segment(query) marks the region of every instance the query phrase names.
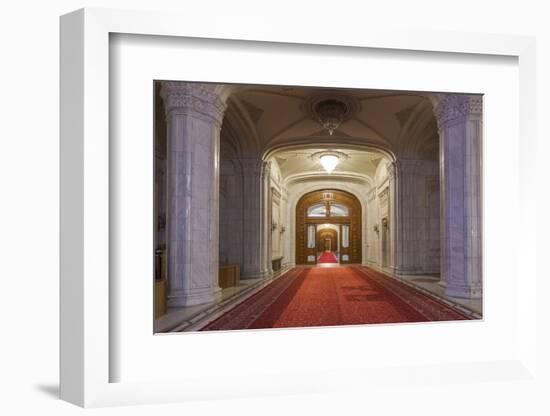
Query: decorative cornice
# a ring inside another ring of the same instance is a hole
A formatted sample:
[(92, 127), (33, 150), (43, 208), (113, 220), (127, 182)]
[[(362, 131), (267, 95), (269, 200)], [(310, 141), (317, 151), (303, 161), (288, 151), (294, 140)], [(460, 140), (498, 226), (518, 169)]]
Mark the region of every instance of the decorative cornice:
[(323, 170), (312, 172), (302, 172), (285, 177), (283, 183), (285, 186), (289, 186), (297, 182), (305, 182), (313, 180), (322, 180), (324, 179), (332, 181), (336, 180), (338, 181), (345, 180), (347, 181), (352, 180), (356, 182), (368, 185), (373, 185), (373, 180), (368, 175), (351, 172), (347, 172), (339, 171), (336, 175), (335, 173), (329, 174)]
[(439, 102), (434, 111), (437, 120), (438, 126), (440, 130), (468, 116), (477, 115), (482, 115), (482, 95), (458, 94), (438, 94)]
[(179, 82), (170, 82), (162, 82), (161, 95), (164, 100), (165, 107), (167, 115), (174, 112), (196, 116), (204, 120), (213, 122), (219, 127), (221, 127), (226, 106), (220, 96), (211, 89), (211, 85), (199, 83)]

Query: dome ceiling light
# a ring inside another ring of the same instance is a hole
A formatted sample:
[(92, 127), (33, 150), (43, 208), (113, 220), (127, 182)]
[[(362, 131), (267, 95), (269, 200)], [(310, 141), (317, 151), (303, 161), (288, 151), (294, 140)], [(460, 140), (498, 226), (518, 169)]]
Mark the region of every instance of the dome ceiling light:
[(346, 160), (349, 156), (342, 152), (331, 150), (327, 150), (325, 151), (317, 152), (312, 154), (311, 158), (319, 162), (325, 171), (329, 174), (333, 172), (338, 164), (339, 164), (341, 160)]
[[(349, 111), (348, 106), (342, 101), (335, 99), (326, 99), (315, 104), (314, 110), (319, 122), (323, 128), (327, 130), (331, 136), (344, 120), (345, 116)], [(333, 163), (333, 159), (330, 159), (331, 163)]]
[(330, 173), (335, 169), (339, 162), (339, 158), (337, 156), (330, 154), (325, 155), (321, 156), (320, 161), (321, 164), (325, 170), (329, 173)]

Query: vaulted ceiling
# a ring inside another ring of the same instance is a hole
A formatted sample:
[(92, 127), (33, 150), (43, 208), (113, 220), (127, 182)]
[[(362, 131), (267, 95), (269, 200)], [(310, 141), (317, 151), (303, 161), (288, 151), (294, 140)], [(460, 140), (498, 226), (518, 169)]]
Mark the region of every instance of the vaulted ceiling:
[[(221, 134), (221, 160), (237, 157), (268, 159), (276, 163), (285, 183), (319, 180), (333, 180), (337, 178), (373, 184), (378, 167), (383, 167), (393, 159), (411, 159), (438, 160), (438, 140), (437, 127), (429, 94), (414, 92), (269, 86), (232, 86)], [(316, 102), (331, 98), (335, 98), (346, 103), (348, 111), (344, 120), (332, 135), (320, 125), (314, 110)], [(313, 154), (328, 149), (345, 153), (349, 157), (340, 161), (334, 172), (327, 174)]]
[[(339, 145), (349, 145), (381, 150), (397, 158), (408, 159), (436, 159), (438, 152), (437, 128), (428, 94), (413, 92), (384, 91), (270, 86), (240, 86), (235, 88), (228, 100), (228, 106), (222, 130), (222, 144), (231, 149), (231, 153), (244, 157), (263, 156), (277, 149), (314, 144), (322, 148), (334, 148)], [(341, 97), (354, 109), (352, 113), (331, 136), (318, 122), (311, 110), (311, 103), (318, 97)]]

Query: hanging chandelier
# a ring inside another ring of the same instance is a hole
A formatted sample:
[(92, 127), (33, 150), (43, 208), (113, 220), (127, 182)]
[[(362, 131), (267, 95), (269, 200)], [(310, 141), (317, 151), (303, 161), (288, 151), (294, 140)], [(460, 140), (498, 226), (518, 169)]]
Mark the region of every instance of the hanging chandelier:
[(325, 151), (317, 152), (311, 155), (311, 159), (318, 161), (327, 173), (332, 173), (340, 162), (342, 160), (346, 160), (349, 156), (343, 152), (332, 150), (327, 150)]
[(348, 113), (348, 106), (342, 101), (335, 99), (326, 99), (315, 104), (314, 111), (317, 116), (318, 120), (322, 127), (328, 131), (331, 136), (334, 132), (344, 120), (345, 115)]

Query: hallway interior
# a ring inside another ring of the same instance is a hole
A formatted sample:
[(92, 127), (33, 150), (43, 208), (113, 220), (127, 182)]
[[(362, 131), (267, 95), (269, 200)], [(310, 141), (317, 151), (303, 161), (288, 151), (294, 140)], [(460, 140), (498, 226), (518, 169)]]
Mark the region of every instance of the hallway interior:
[(482, 319), (482, 267), (481, 176), (482, 96), (467, 94), (230, 84), (212, 84), (155, 80), (154, 333), (211, 330)]

